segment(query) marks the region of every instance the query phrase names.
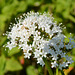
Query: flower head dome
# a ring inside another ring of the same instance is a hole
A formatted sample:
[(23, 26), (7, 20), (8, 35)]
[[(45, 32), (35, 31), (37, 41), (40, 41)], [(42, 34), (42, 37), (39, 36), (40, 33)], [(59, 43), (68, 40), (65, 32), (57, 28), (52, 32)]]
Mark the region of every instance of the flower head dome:
[[(30, 13), (24, 14), (18, 19), (16, 24), (12, 25), (14, 26), (12, 27), (10, 32), (8, 32), (7, 36), (9, 40), (11, 41), (7, 42), (7, 46), (5, 47), (7, 47), (11, 50), (13, 48), (17, 46), (22, 49), (24, 53), (24, 57), (29, 59), (31, 55), (35, 56), (33, 57), (37, 59), (37, 63), (40, 63), (40, 65), (44, 66), (45, 64), (43, 60), (43, 58), (47, 58), (51, 63), (51, 67), (53, 68), (54, 67), (59, 67), (59, 69), (60, 69), (64, 68), (68, 66), (68, 64), (71, 64), (72, 63), (72, 59), (66, 55), (67, 51), (64, 51), (68, 49), (69, 50), (73, 48), (74, 46), (72, 45), (75, 45), (75, 43), (72, 44), (73, 41), (71, 39), (70, 42), (66, 43), (65, 43), (64, 39), (65, 41), (65, 36), (66, 35), (62, 34), (62, 28), (53, 21), (53, 17), (50, 15), (46, 13), (43, 13), (43, 14), (36, 12), (38, 13), (31, 12)], [(65, 62), (64, 59), (61, 63), (62, 58), (63, 60), (65, 57)], [(49, 59), (50, 57), (50, 61)]]

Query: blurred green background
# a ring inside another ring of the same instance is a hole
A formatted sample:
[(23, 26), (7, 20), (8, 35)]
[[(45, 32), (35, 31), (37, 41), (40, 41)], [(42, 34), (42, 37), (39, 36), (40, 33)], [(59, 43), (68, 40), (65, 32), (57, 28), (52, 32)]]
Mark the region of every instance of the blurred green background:
[[(53, 16), (57, 22), (57, 23), (61, 23), (62, 22), (65, 27), (66, 25), (67, 29), (65, 32), (66, 36), (69, 36), (70, 31), (72, 34), (73, 32), (73, 36), (75, 36), (75, 0), (0, 0), (0, 75), (48, 75), (48, 73), (45, 67), (42, 68), (41, 66), (36, 64), (36, 60), (31, 57), (31, 59), (30, 60), (26, 59), (23, 58), (23, 54), (21, 50), (20, 49), (19, 51), (17, 47), (12, 49), (10, 52), (9, 49), (7, 49), (3, 48), (3, 45), (9, 40), (7, 40), (6, 36), (1, 35), (7, 31), (11, 31), (8, 28), (10, 24), (10, 22), (14, 23), (15, 22), (15, 18), (16, 18), (23, 14), (24, 13), (26, 13), (30, 11), (34, 11), (37, 12), (37, 11), (42, 13), (45, 12), (43, 11), (48, 12), (53, 14)], [(64, 71), (66, 75), (75, 75), (75, 62), (72, 65), (70, 65), (69, 69)], [(73, 59), (75, 61), (75, 49), (73, 49), (71, 53), (69, 53)], [(54, 72), (54, 69), (53, 70)]]

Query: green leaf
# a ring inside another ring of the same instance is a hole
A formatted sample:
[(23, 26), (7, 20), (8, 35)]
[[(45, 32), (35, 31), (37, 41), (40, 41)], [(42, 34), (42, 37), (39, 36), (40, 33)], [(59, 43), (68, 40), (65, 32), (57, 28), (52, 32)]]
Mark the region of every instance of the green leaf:
[(73, 63), (68, 66), (70, 67), (75, 67), (75, 62), (73, 62)]
[(51, 4), (46, 4), (44, 6), (43, 4), (40, 8), (42, 13), (43, 12), (46, 11), (47, 13), (50, 5)]
[(0, 46), (2, 46), (6, 40), (6, 37), (1, 36), (0, 39)]
[(29, 66), (27, 69), (27, 75), (38, 75), (37, 70), (35, 70), (34, 66)]
[(17, 47), (13, 48), (13, 49), (9, 51), (8, 56), (11, 56), (19, 52), (20, 52), (20, 48), (19, 50), (18, 47)]
[(75, 17), (74, 17), (70, 15), (69, 14), (69, 19), (75, 23)]
[(34, 5), (35, 1), (36, 0), (27, 0), (27, 4), (30, 5)]
[(5, 71), (5, 64), (6, 60), (3, 54), (0, 58), (0, 75), (4, 75)]
[(5, 0), (0, 0), (0, 8), (2, 8), (5, 4)]
[(4, 23), (7, 18), (8, 17), (2, 14), (0, 16), (0, 35), (1, 35), (3, 31), (4, 33), (5, 27), (5, 23)]
[(18, 4), (16, 11), (18, 12), (22, 12), (26, 10), (27, 9), (27, 5), (25, 1), (20, 1)]
[(8, 71), (15, 71), (22, 70), (22, 66), (21, 65), (17, 60), (12, 57), (12, 58), (7, 61), (6, 64), (6, 68), (4, 68)]
[(15, 13), (17, 12), (13, 12), (17, 9), (18, 1), (17, 0), (13, 0), (12, 4), (7, 5), (2, 9), (2, 13), (8, 15), (10, 15), (8, 17)]
[(73, 49), (72, 50), (72, 55), (75, 55), (75, 48)]

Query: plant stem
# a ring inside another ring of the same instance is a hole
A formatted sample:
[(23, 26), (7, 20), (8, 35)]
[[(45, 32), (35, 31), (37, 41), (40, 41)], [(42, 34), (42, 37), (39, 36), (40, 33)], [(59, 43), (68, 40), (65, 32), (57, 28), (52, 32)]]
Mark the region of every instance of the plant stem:
[(44, 75), (47, 75), (47, 70), (45, 65), (44, 70)]
[(61, 70), (61, 74), (64, 75), (65, 75), (63, 70)]
[(58, 75), (58, 68), (56, 68), (56, 75)]
[(53, 75), (53, 73), (49, 65), (50, 63), (46, 60), (48, 59), (44, 58), (43, 59), (45, 63), (45, 65), (49, 73), (49, 75)]

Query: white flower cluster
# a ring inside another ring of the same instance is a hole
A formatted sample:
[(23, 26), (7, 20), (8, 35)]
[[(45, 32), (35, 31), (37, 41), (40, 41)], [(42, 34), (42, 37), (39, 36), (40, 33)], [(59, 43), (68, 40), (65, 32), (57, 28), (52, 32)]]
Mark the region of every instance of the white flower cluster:
[(53, 17), (50, 15), (46, 13), (43, 13), (43, 14), (36, 12), (38, 13), (30, 12), (31, 13), (24, 14), (18, 19), (16, 19), (17, 23), (12, 26), (14, 27), (12, 27), (10, 32), (8, 32), (7, 36), (10, 41), (8, 42), (6, 47), (7, 47), (11, 50), (13, 48), (17, 46), (22, 49), (24, 53), (24, 57), (29, 59), (31, 55), (35, 56), (33, 57), (37, 59), (37, 63), (38, 63), (43, 66), (45, 65), (44, 60), (43, 62), (43, 58), (47, 58), (50, 62), (51, 63), (51, 67), (54, 68), (59, 67), (59, 69), (65, 68), (69, 66), (68, 65), (72, 63), (72, 59), (67, 55), (66, 55), (68, 50), (70, 50), (75, 47), (75, 43), (73, 42), (71, 38), (70, 37), (70, 41), (69, 42), (65, 42), (65, 36), (66, 35), (62, 34), (62, 28), (56, 24), (53, 20)]

